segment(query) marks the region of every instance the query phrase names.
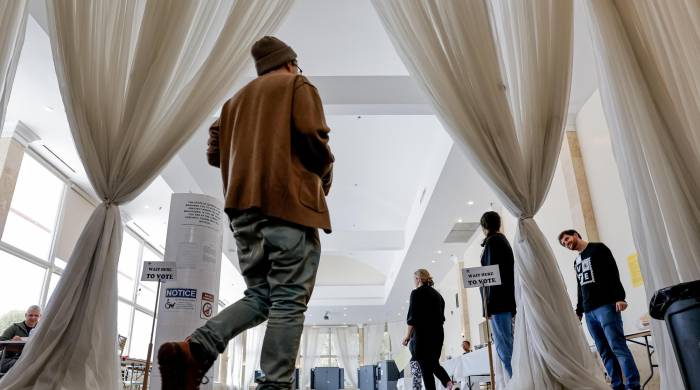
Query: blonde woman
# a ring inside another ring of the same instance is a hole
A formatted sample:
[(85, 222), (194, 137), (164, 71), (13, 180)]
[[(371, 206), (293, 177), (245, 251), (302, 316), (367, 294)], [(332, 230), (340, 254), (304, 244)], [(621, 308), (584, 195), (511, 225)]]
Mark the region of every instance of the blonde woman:
[(414, 356), (421, 370), (426, 390), (435, 390), (435, 382), (433, 375), (437, 377), (445, 388), (451, 390), (453, 385), (451, 379), (445, 370), (439, 363), (444, 337), (443, 324), (445, 320), (444, 313), (445, 302), (441, 295), (432, 287), (434, 283), (428, 271), (424, 269), (419, 269), (414, 274), (415, 289), (411, 292), (410, 303), (407, 318), (407, 334), (403, 342), (406, 347), (413, 337), (415, 345)]

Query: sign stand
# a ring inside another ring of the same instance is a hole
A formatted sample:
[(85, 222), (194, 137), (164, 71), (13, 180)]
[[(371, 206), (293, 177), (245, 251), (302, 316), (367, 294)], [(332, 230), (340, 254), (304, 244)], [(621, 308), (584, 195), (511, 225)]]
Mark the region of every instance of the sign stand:
[(492, 348), (489, 314), (487, 304), (487, 290), (489, 286), (494, 286), (501, 285), (500, 270), (498, 265), (492, 265), (488, 266), (467, 268), (462, 269), (463, 284), (465, 288), (474, 288), (478, 287), (483, 288), (482, 300), (486, 322), (487, 342), (489, 362), (491, 387), (492, 389), (496, 389)]
[(158, 311), (158, 307), (160, 294), (161, 284), (166, 281), (174, 281), (177, 277), (176, 263), (174, 262), (148, 261), (150, 262), (144, 262), (142, 272), (141, 281), (158, 281), (157, 288), (153, 319), (149, 342), (143, 379), (143, 389), (148, 389), (148, 384), (150, 376), (151, 364), (153, 349), (153, 342), (155, 327)]
[[(492, 351), (492, 344), (490, 328), (490, 324), (489, 315), (486, 298), (487, 294), (485, 292), (483, 295), (483, 304), (486, 321), (487, 343), (489, 361), (490, 375), (490, 381), (493, 389), (496, 389), (494, 373), (494, 369)], [(486, 290), (486, 287), (483, 288)]]
[(161, 281), (159, 279), (158, 282), (156, 296), (156, 300), (154, 310), (154, 314), (152, 323), (152, 327), (149, 339), (149, 343), (144, 374), (143, 385), (143, 389), (148, 389), (148, 385), (150, 374), (152, 353), (153, 351), (153, 339), (155, 327), (157, 311), (161, 285)]

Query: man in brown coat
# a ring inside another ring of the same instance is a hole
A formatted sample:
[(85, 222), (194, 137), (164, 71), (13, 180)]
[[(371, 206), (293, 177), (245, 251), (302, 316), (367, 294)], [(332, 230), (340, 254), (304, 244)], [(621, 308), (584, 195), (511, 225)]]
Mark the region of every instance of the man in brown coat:
[(331, 231), (330, 218), (325, 198), (330, 190), (334, 157), (328, 145), (329, 128), (326, 124), (321, 101), (316, 89), (300, 72), (296, 62), (296, 53), (283, 42), (273, 37), (264, 37), (253, 45), (252, 52), (259, 77), (248, 84), (223, 106), (220, 117), (211, 127), (207, 155), (209, 163), (221, 169), (226, 209), (237, 245), (241, 271), (247, 285), (244, 298), (228, 307), (197, 330), (186, 341), (165, 343), (160, 348), (158, 357), (164, 390), (196, 390), (218, 355), (223, 352), (230, 339), (242, 332), (268, 320), (261, 356), (262, 377), (257, 380), (259, 390), (276, 389), (291, 389), (293, 373), (303, 327), (304, 314), (313, 289), (321, 251), (318, 230)]

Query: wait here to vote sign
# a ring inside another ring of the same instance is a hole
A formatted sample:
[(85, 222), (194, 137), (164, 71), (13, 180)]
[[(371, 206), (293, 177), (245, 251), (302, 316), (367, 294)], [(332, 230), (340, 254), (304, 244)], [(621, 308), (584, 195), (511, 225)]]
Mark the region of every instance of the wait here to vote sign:
[(142, 271), (141, 281), (159, 281), (164, 282), (176, 280), (177, 276), (176, 271), (176, 262), (152, 261), (146, 261), (143, 265), (143, 273)]
[(471, 288), (501, 285), (501, 279), (498, 265), (490, 265), (492, 266), (487, 266), (467, 268), (462, 269), (463, 283), (465, 288)]

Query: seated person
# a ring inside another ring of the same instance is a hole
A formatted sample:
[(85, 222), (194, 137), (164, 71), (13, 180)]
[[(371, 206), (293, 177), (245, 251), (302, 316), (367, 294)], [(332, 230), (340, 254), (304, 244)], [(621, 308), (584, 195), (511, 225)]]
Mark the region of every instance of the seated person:
[[(36, 327), (41, 316), (41, 307), (34, 305), (28, 308), (25, 314), (25, 320), (21, 322), (13, 324), (6, 329), (0, 336), (0, 341), (6, 341), (10, 340), (17, 341), (29, 337), (32, 330)], [(21, 353), (13, 352), (7, 352), (0, 368), (0, 373), (5, 373), (15, 364)]]
[(462, 354), (466, 354), (472, 352), (471, 344), (469, 340), (464, 340), (462, 344), (462, 349), (463, 347), (464, 353)]

